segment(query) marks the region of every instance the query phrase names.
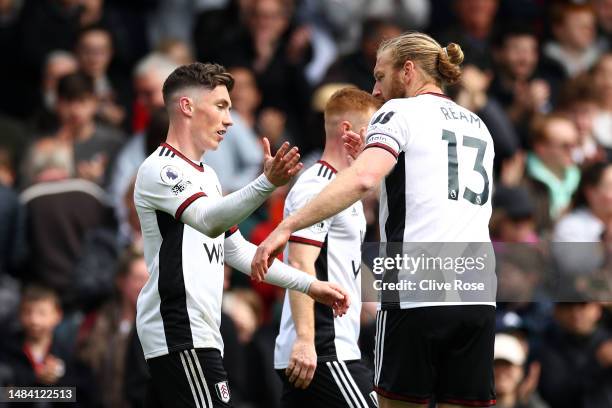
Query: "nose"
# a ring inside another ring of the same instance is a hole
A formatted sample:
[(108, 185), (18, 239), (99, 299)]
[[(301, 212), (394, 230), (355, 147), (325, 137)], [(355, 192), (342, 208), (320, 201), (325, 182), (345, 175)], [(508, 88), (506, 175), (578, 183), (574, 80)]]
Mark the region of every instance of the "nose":
[(228, 127), (233, 125), (233, 122), (230, 111), (228, 110), (227, 110), (225, 115), (223, 121), (224, 126)]
[(377, 98), (381, 97), (382, 93), (382, 92), (380, 89), (379, 83), (377, 82), (376, 82), (372, 91), (372, 95)]

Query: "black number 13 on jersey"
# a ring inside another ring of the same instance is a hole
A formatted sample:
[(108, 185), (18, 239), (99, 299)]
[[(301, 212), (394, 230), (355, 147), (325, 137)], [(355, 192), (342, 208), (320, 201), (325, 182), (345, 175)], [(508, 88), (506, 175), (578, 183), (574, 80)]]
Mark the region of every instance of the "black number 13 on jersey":
[[(463, 141), (462, 145), (469, 148), (473, 148), (478, 150), (473, 170), (480, 174), (484, 181), (484, 186), (483, 191), (479, 193), (475, 192), (466, 186), (463, 192), (463, 198), (473, 204), (482, 206), (489, 200), (489, 178), (483, 163), (487, 142), (470, 136), (463, 136)], [(457, 147), (457, 142), (455, 133), (446, 129), (443, 130), (442, 139), (448, 142), (448, 199), (453, 200), (458, 200), (459, 190), (459, 183)]]

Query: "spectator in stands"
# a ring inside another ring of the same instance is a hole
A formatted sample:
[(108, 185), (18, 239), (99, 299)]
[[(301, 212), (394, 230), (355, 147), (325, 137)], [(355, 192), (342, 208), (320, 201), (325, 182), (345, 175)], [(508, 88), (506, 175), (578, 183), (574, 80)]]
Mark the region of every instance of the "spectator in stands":
[(27, 178), (33, 185), (22, 192), (20, 198), (25, 208), (26, 219), (25, 223), (26, 229), (25, 235), (28, 248), (28, 257), (20, 277), (25, 282), (37, 281), (56, 290), (65, 306), (74, 307), (75, 294), (72, 290), (75, 264), (81, 252), (84, 237), (87, 232), (108, 222), (109, 210), (107, 206), (104, 191), (90, 181), (73, 178), (73, 154), (69, 146), (56, 139), (43, 139), (33, 145), (24, 167), (27, 171)]
[(123, 105), (127, 104), (125, 92), (120, 94), (124, 84), (118, 83), (109, 74), (109, 67), (114, 53), (111, 33), (103, 27), (93, 26), (81, 31), (78, 37), (75, 52), (81, 71), (93, 79), (95, 94), (98, 100), (97, 118), (114, 126), (121, 126), (126, 116), (126, 111)]
[(62, 319), (62, 310), (58, 296), (53, 290), (39, 286), (28, 286), (22, 294), (19, 317), (22, 331), (19, 335), (3, 348), (5, 354), (1, 360), (9, 363), (12, 370), (12, 377), (11, 384), (21, 386), (75, 386), (75, 380), (71, 350), (55, 338), (54, 331)]
[(542, 198), (542, 189), (536, 187), (537, 183), (546, 187), (544, 194), (549, 201), (549, 215), (552, 220), (556, 220), (566, 210), (570, 203), (572, 195), (577, 188), (580, 180), (580, 170), (574, 163), (571, 152), (576, 148), (578, 141), (578, 132), (573, 122), (566, 117), (556, 114), (551, 114), (537, 120), (534, 125), (531, 142), (532, 149), (527, 158), (526, 169), (532, 194), (538, 199)]
[(591, 75), (581, 75), (566, 82), (561, 88), (558, 100), (558, 110), (569, 117), (574, 123), (578, 131), (579, 139), (577, 148), (571, 153), (576, 164), (583, 165), (600, 161), (606, 159), (606, 152), (599, 144), (593, 135), (594, 120), (598, 111), (598, 96)]
[(358, 49), (355, 51), (339, 58), (329, 69), (324, 80), (325, 83), (334, 82), (350, 83), (365, 91), (370, 92), (373, 88), (374, 80), (372, 74), (376, 61), (376, 55), (379, 44), (386, 39), (392, 38), (402, 33), (401, 27), (387, 20), (379, 18), (369, 18), (362, 23), (361, 38)]
[[(223, 144), (220, 144), (218, 150), (207, 152), (204, 161), (215, 169), (226, 194), (238, 190), (250, 182), (261, 170), (263, 162), (263, 152), (258, 136), (255, 131), (257, 109), (261, 101), (261, 94), (257, 86), (254, 74), (251, 70), (245, 67), (235, 67), (228, 70), (234, 77), (235, 85), (230, 94), (233, 106), (232, 116), (233, 124), (228, 130)], [(278, 139), (275, 135), (266, 133), (272, 145), (278, 145)]]
[(98, 105), (95, 93), (93, 80), (87, 75), (80, 73), (74, 73), (61, 78), (58, 83), (58, 98), (55, 109), (59, 120), (59, 128), (55, 137), (73, 145), (73, 150), (77, 177), (95, 182), (101, 185), (106, 184), (109, 176), (106, 171), (110, 163), (112, 163), (124, 140), (124, 136), (120, 129), (94, 121)]
[(496, 408), (548, 408), (547, 404), (543, 402), (537, 394), (521, 395), (521, 385), (525, 377), (524, 366), (527, 360), (527, 351), (519, 339), (509, 334), (502, 333), (495, 336), (494, 359), (495, 383), (495, 388), (497, 399)]
[(301, 136), (306, 138), (299, 121), (309, 112), (309, 106), (311, 90), (305, 75), (305, 67), (311, 58), (311, 46), (309, 34), (297, 27), (291, 25), (294, 8), (293, 0), (260, 0), (252, 3), (246, 23), (246, 30), (231, 43), (227, 44), (224, 52), (220, 57), (220, 62), (228, 66), (242, 65), (251, 68), (255, 73), (258, 86), (262, 93), (262, 108), (274, 108), (280, 114), (286, 116), (287, 126), (291, 134), (296, 135), (296, 144)]
[(493, 40), (493, 56), (495, 64), (495, 75), (488, 92), (501, 103), (520, 137), (522, 146), (527, 148), (528, 130), (528, 125), (534, 116), (549, 112), (552, 106), (551, 99), (551, 87), (557, 85), (563, 74), (557, 66), (542, 59), (539, 55), (539, 40), (535, 33), (529, 25), (518, 22), (504, 24)]
[(587, 167), (583, 172), (581, 182), (574, 198), (571, 212), (560, 219), (555, 228), (554, 239), (560, 242), (598, 242), (602, 240), (604, 234), (612, 224), (612, 163), (600, 162)]
[(139, 61), (134, 70), (133, 80), (136, 97), (134, 104), (133, 122), (132, 127), (136, 134), (142, 132), (147, 126), (152, 112), (159, 108), (164, 107), (162, 89), (164, 81), (169, 75), (178, 65), (164, 54), (154, 52), (149, 54)]
[(67, 51), (61, 50), (56, 50), (50, 52), (47, 56), (43, 67), (41, 84), (37, 95), (39, 98), (35, 112), (29, 112), (35, 133), (46, 135), (54, 131), (58, 125), (58, 121), (56, 115), (54, 114), (57, 101), (57, 89), (60, 78), (77, 72), (79, 68), (78, 62), (73, 54)]
[(609, 156), (612, 149), (612, 53), (607, 53), (602, 56), (593, 69), (593, 84), (598, 94), (599, 111), (595, 117), (594, 124), (594, 134), (597, 141), (607, 149)]
[(437, 38), (440, 43), (444, 43), (455, 42), (461, 45), (465, 58), (464, 62), (467, 64), (473, 64), (483, 70), (488, 70), (492, 66), (489, 49), (494, 27), (494, 22), (497, 12), (499, 4), (499, 0), (453, 0), (452, 4), (457, 20), (457, 25), (439, 34)]
[(90, 367), (96, 377), (102, 407), (122, 408), (130, 406), (124, 398), (123, 381), (125, 373), (125, 359), (129, 336), (134, 325), (136, 312), (136, 302), (140, 291), (148, 279), (147, 267), (141, 252), (128, 249), (123, 255), (120, 261), (115, 280), (116, 286), (116, 296), (98, 310), (92, 313), (86, 317), (80, 332), (77, 354), (78, 359)]
[(534, 216), (535, 210), (533, 201), (529, 194), (528, 190), (523, 187), (508, 187), (501, 185), (495, 189), (493, 200), (493, 212), (490, 223), (490, 230), (492, 239), (496, 241), (507, 243), (533, 243), (538, 241)]
[(597, 43), (596, 32), (596, 22), (595, 13), (591, 4), (587, 2), (559, 2), (553, 5), (551, 13), (551, 22), (554, 39), (543, 46), (543, 54), (549, 58), (558, 62), (564, 69), (567, 77), (573, 77), (590, 69), (599, 58), (602, 52), (601, 46)]
[(578, 408), (609, 407), (612, 401), (612, 335), (598, 325), (603, 308), (599, 303), (581, 302), (579, 303), (557, 303), (554, 310), (555, 323), (544, 336), (539, 358), (542, 365), (542, 369), (539, 390), (545, 401), (555, 408)]

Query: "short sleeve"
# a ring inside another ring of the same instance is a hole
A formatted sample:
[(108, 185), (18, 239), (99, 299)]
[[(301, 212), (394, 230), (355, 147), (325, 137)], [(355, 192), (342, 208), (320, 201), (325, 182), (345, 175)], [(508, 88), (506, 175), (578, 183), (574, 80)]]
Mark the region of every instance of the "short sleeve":
[(175, 164), (162, 162), (153, 164), (149, 163), (144, 163), (138, 174), (135, 191), (135, 202), (137, 206), (148, 207), (165, 212), (180, 220), (182, 214), (191, 204), (199, 198), (206, 196), (206, 192), (202, 191), (201, 184), (191, 175), (181, 167)]
[[(307, 182), (309, 183), (296, 184), (287, 197), (285, 204), (285, 217), (289, 216), (303, 207), (321, 191), (325, 185), (314, 181)], [(333, 217), (306, 228), (294, 232), (290, 237), (289, 241), (322, 247), (333, 220)]]
[(395, 100), (391, 100), (383, 105), (373, 116), (369, 124), (367, 131), (365, 149), (377, 147), (386, 150), (393, 155), (396, 159), (406, 146), (408, 139), (408, 129), (404, 122), (402, 115), (398, 113), (400, 107), (399, 102)]

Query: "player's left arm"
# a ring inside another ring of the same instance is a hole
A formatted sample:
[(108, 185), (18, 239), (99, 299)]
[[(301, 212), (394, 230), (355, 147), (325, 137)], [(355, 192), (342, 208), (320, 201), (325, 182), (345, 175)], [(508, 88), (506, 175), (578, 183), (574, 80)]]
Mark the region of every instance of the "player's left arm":
[(283, 248), (292, 232), (302, 229), (333, 216), (364, 197), (369, 191), (377, 186), (396, 164), (396, 157), (386, 149), (375, 147), (364, 149), (351, 166), (339, 172), (333, 181), (318, 195), (306, 205), (283, 221), (265, 241), (258, 247), (256, 255), (253, 259), (252, 268), (256, 279), (262, 280), (269, 265), (269, 260), (274, 258)]
[[(333, 308), (335, 317), (345, 314), (350, 304), (349, 294), (342, 288), (334, 283), (319, 281), (315, 277), (276, 260), (272, 264), (264, 280), (265, 282), (288, 289), (295, 290), (306, 294), (317, 301)], [(234, 227), (226, 233), (224, 249), (225, 261), (232, 267), (250, 276), (251, 272), (251, 261), (255, 254), (257, 247), (253, 244), (245, 240), (238, 229)]]

